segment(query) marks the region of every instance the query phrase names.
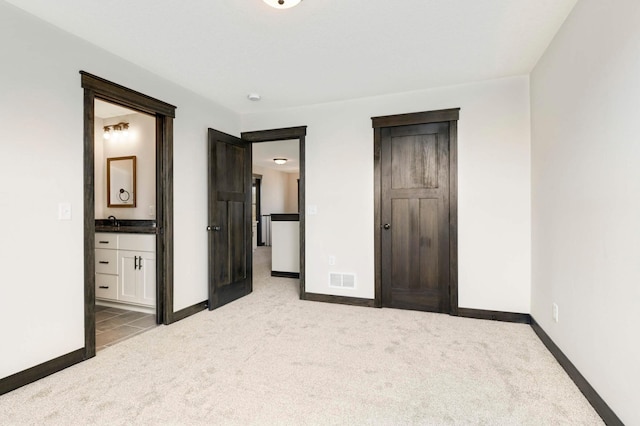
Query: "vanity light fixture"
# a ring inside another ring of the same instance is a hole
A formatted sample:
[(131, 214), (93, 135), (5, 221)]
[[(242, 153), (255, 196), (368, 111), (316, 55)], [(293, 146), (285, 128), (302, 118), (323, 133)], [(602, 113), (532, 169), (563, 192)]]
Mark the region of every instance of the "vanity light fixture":
[(103, 136), (105, 140), (109, 140), (111, 137), (111, 130), (110, 126), (104, 126), (104, 132)]
[(284, 158), (274, 158), (273, 161), (278, 165), (282, 165), (286, 164), (288, 160)]
[(277, 9), (284, 9), (291, 8), (299, 4), (302, 0), (262, 0), (268, 5)]
[(103, 136), (105, 140), (114, 139), (112, 140), (117, 140), (121, 138), (126, 139), (128, 138), (129, 130), (129, 123), (121, 122), (116, 124), (108, 126), (104, 126), (104, 132)]

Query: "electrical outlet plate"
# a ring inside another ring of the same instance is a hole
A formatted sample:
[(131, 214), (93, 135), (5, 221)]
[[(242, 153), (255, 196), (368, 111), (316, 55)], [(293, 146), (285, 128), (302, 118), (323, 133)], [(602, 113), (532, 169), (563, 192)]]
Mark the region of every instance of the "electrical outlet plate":
[(328, 262), (330, 266), (334, 266), (336, 262), (336, 257), (334, 255), (330, 255), (329, 257), (328, 255)]

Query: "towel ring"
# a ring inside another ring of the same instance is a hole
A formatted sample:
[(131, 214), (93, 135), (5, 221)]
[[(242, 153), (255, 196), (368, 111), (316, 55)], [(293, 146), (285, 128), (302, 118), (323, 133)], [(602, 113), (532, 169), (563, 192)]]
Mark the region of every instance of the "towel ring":
[(118, 197), (122, 202), (126, 202), (129, 201), (130, 197), (130, 193), (129, 192), (122, 188), (119, 191)]

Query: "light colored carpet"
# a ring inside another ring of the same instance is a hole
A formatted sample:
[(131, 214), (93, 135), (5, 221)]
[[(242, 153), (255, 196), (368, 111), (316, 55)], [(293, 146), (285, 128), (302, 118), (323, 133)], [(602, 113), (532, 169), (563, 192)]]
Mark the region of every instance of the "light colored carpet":
[(400, 310), (363, 308), (298, 300), (297, 280), (268, 277), (269, 248), (257, 251), (255, 289), (251, 295), (212, 312), (202, 312), (170, 326), (155, 329), (101, 351), (97, 357), (0, 397), (0, 425), (31, 424), (81, 425), (90, 424), (244, 424), (379, 424), (588, 425), (603, 424), (597, 414), (528, 326), (452, 317), (445, 315)]

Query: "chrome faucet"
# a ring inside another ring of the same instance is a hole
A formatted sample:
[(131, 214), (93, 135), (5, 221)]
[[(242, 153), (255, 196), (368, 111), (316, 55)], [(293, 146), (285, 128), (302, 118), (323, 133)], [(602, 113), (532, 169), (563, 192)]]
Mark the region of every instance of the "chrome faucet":
[(116, 227), (120, 225), (119, 224), (115, 216), (111, 215), (106, 219), (109, 219), (111, 222), (112, 226)]

